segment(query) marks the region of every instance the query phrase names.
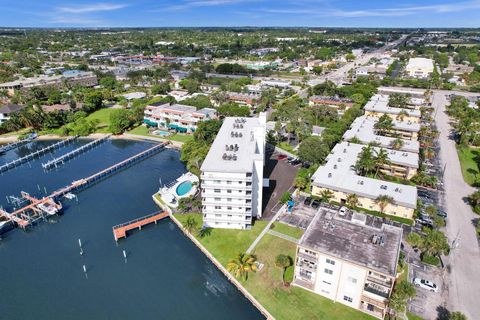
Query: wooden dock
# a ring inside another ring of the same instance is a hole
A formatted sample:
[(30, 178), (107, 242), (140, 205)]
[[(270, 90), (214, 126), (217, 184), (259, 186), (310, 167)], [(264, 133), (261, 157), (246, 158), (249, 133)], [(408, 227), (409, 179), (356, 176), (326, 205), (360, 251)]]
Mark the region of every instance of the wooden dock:
[(0, 216), (4, 217), (6, 220), (15, 222), (17, 226), (25, 229), (38, 219), (44, 217), (44, 213), (42, 207), (47, 206), (54, 206), (61, 209), (61, 205), (56, 203), (59, 199), (59, 198), (72, 191), (77, 191), (85, 189), (114, 174), (130, 166), (163, 150), (167, 143), (157, 144), (150, 148), (94, 174), (85, 178), (74, 181), (69, 185), (55, 191), (49, 195), (40, 199), (30, 196), (27, 192), (22, 192), (22, 197), (30, 202), (29, 204), (18, 209), (13, 212), (9, 213), (4, 210), (0, 210)]
[(166, 211), (162, 211), (160, 212), (156, 212), (136, 219), (117, 225), (112, 228), (115, 241), (117, 241), (121, 238), (126, 238), (128, 231), (136, 229), (142, 230), (140, 229), (144, 226), (153, 223), (157, 224), (158, 221), (163, 219), (169, 216), (169, 213)]

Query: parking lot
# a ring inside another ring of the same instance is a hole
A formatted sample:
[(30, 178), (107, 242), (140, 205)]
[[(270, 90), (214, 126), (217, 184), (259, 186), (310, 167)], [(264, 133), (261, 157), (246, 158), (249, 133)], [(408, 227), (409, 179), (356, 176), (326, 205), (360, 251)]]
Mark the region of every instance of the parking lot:
[(432, 266), (423, 265), (416, 259), (410, 259), (413, 260), (409, 265), (409, 280), (412, 282), (414, 278), (418, 278), (431, 281), (439, 287), (438, 292), (432, 292), (421, 287), (416, 286), (416, 295), (408, 305), (409, 310), (425, 319), (437, 319), (444, 309), (445, 307), (444, 302), (448, 297), (448, 288), (444, 285), (443, 270)]
[(293, 182), (300, 165), (291, 165), (287, 160), (287, 156), (278, 158), (280, 154), (270, 149), (267, 149), (267, 154), (264, 172), (264, 177), (269, 179), (269, 188), (264, 188), (263, 197), (263, 219), (269, 219), (276, 211), (276, 207), (282, 194), (287, 191), (293, 191)]
[(311, 203), (308, 205), (303, 202), (307, 199), (303, 196), (300, 196), (295, 199), (295, 204), (294, 208), (292, 212), (287, 212), (280, 216), (279, 220), (284, 223), (288, 225), (300, 228), (305, 230), (308, 226), (321, 206), (312, 207)]

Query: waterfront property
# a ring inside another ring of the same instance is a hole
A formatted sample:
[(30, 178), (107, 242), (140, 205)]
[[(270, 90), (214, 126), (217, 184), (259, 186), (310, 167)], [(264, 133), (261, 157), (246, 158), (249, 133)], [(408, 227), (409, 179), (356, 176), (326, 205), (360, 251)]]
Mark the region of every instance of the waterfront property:
[(397, 265), (402, 237), (402, 229), (386, 224), (376, 225), (367, 223), (367, 216), (357, 212), (349, 213), (344, 216), (325, 210), (320, 210), (317, 214), (298, 243), (295, 264), (295, 269), (293, 285), (298, 286), (350, 307), (360, 310), (378, 318), (383, 318), (386, 313), (388, 300), (392, 292), (397, 274)]
[[(391, 149), (395, 146), (398, 150), (417, 153), (419, 152), (420, 145), (417, 139), (420, 125), (415, 123), (408, 123), (396, 121), (393, 122), (393, 132), (381, 132), (375, 129), (375, 124), (379, 119), (362, 116), (354, 120), (354, 121), (348, 130), (343, 134), (343, 140), (350, 141), (355, 138), (358, 139), (361, 143), (366, 144), (375, 143), (382, 147)], [(402, 141), (396, 147), (395, 145), (397, 141)]]
[[(321, 197), (324, 190), (332, 191), (332, 200), (343, 205), (346, 204), (349, 196), (354, 194), (357, 198), (356, 206), (368, 210), (380, 211), (386, 214), (408, 219), (412, 219), (417, 203), (417, 191), (416, 187), (365, 177), (358, 175), (353, 167), (355, 163), (362, 146), (343, 142), (335, 146), (331, 153), (326, 159), (326, 164), (319, 167), (312, 177), (311, 190), (312, 195)], [(418, 166), (418, 155), (400, 151), (392, 153), (389, 151), (389, 159), (392, 165), (384, 165), (381, 170), (391, 175), (406, 176), (410, 177), (415, 173)], [(382, 196), (387, 196), (392, 200), (389, 203), (381, 204), (377, 199)]]
[(377, 94), (373, 96), (364, 108), (366, 116), (376, 117), (378, 118), (385, 114), (389, 115), (394, 119), (405, 122), (419, 123), (421, 115), (420, 111), (415, 109), (409, 108), (402, 108), (390, 107), (388, 104), (389, 100), (389, 96)]
[(0, 125), (1, 123), (6, 121), (9, 120), (12, 114), (18, 112), (22, 109), (26, 107), (27, 106), (22, 105), (12, 104), (6, 104), (1, 106), (0, 107)]
[(192, 106), (178, 104), (158, 103), (154, 103), (146, 106), (144, 113), (144, 123), (151, 126), (155, 126), (159, 128), (164, 128), (183, 133), (193, 133), (197, 128), (198, 122), (217, 118), (217, 114), (215, 109), (205, 108), (198, 110)]
[(201, 167), (203, 216), (204, 226), (218, 228), (251, 229), (253, 218), (260, 218), (262, 213), (263, 177), (265, 154), (266, 114), (262, 112), (258, 118), (226, 117), (224, 122)]
[(189, 197), (195, 195), (199, 181), (199, 178), (195, 175), (189, 172), (187, 172), (175, 180), (171, 183), (160, 188), (158, 192), (163, 202), (169, 206), (175, 208), (178, 206), (178, 201), (182, 198)]

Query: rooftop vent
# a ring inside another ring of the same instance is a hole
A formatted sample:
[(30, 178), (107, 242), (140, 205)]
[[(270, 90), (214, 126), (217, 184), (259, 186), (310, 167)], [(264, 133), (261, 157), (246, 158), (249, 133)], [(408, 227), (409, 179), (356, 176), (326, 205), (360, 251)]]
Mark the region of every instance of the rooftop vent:
[(384, 235), (380, 235), (374, 234), (372, 237), (371, 241), (373, 245), (380, 246), (384, 246), (385, 242), (385, 237)]
[(381, 185), (380, 188), (384, 190), (387, 190), (387, 186), (385, 185)]
[(332, 177), (332, 173), (328, 173), (328, 177), (331, 178)]
[(364, 183), (364, 181), (362, 180), (358, 180), (358, 184), (360, 185), (363, 185)]

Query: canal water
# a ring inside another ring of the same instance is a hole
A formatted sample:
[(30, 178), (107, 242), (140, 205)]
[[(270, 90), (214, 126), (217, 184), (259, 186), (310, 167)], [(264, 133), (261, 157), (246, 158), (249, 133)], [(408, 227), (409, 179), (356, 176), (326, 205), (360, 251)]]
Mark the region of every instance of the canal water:
[[(173, 222), (166, 220), (132, 233), (116, 245), (113, 237), (112, 226), (158, 210), (150, 196), (159, 188), (159, 178), (167, 184), (186, 171), (176, 150), (167, 149), (79, 193), (78, 200), (62, 200), (65, 210), (64, 215), (40, 223), (27, 232), (15, 230), (3, 235), (0, 241), (0, 319), (163, 319), (263, 319), (262, 315), (251, 304), (182, 233)], [(110, 140), (49, 172), (43, 170), (40, 164), (55, 156), (59, 156), (87, 142), (81, 140), (0, 175), (0, 205), (7, 209), (12, 209), (6, 198), (11, 195), (19, 196), (22, 190), (38, 196), (49, 193), (78, 179), (87, 176), (148, 148), (151, 144), (145, 142), (121, 140)], [(0, 164), (19, 157), (54, 142), (38, 141), (0, 156)], [(82, 241), (84, 256), (80, 255), (78, 239)], [(127, 254), (127, 261), (123, 256), (123, 249)], [(87, 269), (87, 275), (83, 271), (83, 264)]]

